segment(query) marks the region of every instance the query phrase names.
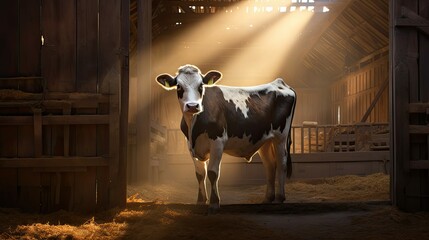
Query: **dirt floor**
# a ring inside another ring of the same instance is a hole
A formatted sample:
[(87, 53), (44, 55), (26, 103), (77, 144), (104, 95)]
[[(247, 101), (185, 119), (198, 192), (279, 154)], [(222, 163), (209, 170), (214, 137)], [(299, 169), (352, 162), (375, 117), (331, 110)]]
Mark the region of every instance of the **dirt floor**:
[(149, 185), (128, 187), (129, 195), (126, 209), (114, 209), (92, 215), (82, 215), (61, 211), (45, 215), (27, 214), (14, 209), (0, 209), (0, 239), (224, 239), (355, 239), (429, 239), (429, 213), (404, 213), (390, 206), (389, 201), (389, 176), (381, 174), (376, 174), (366, 177), (348, 176), (302, 182), (289, 182), (286, 187), (287, 199), (286, 204), (259, 204), (263, 199), (264, 186), (221, 186), (222, 205), (220, 212), (214, 215), (207, 215), (205, 206), (195, 206), (196, 192), (195, 186), (175, 184), (153, 186)]

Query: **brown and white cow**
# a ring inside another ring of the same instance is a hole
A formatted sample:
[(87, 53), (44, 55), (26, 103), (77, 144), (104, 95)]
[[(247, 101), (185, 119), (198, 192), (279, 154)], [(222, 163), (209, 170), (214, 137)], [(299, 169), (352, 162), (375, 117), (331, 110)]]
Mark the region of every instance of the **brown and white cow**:
[[(217, 210), (220, 205), (218, 186), (222, 154), (226, 153), (233, 156), (246, 158), (250, 162), (254, 153), (259, 152), (266, 171), (267, 185), (264, 202), (268, 203), (273, 202), (281, 203), (285, 200), (284, 183), (286, 175), (290, 177), (292, 170), (290, 154), (290, 132), (296, 100), (296, 92), (279, 78), (272, 82), (262, 85), (250, 87), (234, 87), (214, 85), (223, 75), (217, 71), (210, 71), (203, 75), (197, 67), (192, 65), (186, 65), (179, 68), (175, 77), (168, 74), (160, 74), (156, 79), (161, 86), (168, 90), (176, 89), (182, 113), (181, 129), (187, 139), (189, 150), (194, 162), (199, 188), (197, 204), (207, 204), (207, 195), (205, 181), (207, 175), (212, 185), (209, 206), (209, 210)], [(278, 186), (275, 188), (276, 177)]]

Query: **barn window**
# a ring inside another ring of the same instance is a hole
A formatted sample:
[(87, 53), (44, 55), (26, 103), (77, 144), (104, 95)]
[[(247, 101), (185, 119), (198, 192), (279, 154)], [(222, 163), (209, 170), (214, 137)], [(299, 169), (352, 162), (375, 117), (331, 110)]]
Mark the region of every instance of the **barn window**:
[(325, 6), (324, 5), (323, 10), (324, 13), (329, 12), (329, 8)]
[(341, 109), (340, 105), (338, 105), (337, 110), (337, 124), (341, 124)]

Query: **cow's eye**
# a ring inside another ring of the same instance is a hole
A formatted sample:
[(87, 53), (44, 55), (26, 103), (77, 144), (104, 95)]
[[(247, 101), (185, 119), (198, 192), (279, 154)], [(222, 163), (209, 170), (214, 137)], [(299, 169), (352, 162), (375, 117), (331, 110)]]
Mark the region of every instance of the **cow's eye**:
[(201, 84), (198, 89), (198, 90), (201, 94), (203, 90), (203, 85)]
[(177, 85), (177, 90), (180, 90), (178, 91), (182, 90), (182, 86), (181, 85)]

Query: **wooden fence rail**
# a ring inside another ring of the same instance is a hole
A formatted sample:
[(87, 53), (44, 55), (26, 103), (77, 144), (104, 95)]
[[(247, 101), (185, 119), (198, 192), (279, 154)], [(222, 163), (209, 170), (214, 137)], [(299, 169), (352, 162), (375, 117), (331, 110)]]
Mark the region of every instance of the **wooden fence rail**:
[[(292, 141), (291, 154), (301, 154), (323, 152), (349, 152), (389, 150), (389, 127), (388, 123), (357, 123), (359, 124), (337, 125), (326, 125), (308, 124), (292, 126), (291, 133)], [(180, 129), (168, 129), (167, 134), (168, 143), (169, 148), (167, 150), (169, 154), (182, 154), (188, 152), (187, 147), (186, 140)]]

